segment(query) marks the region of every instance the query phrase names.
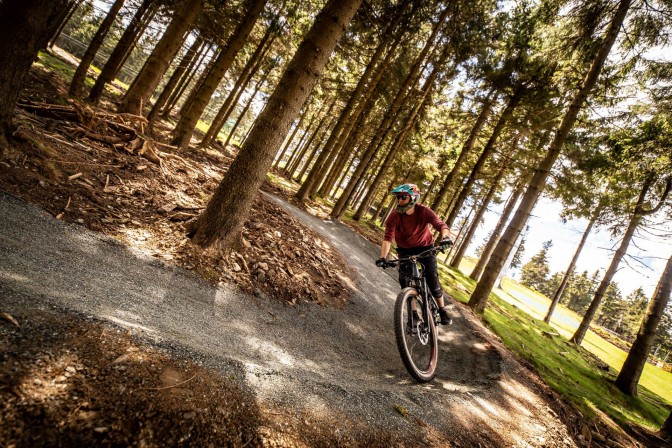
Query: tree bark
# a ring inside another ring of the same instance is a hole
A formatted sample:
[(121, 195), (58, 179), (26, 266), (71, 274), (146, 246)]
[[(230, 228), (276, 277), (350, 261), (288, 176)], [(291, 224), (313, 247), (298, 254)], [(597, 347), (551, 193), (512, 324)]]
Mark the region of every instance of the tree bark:
[[(377, 154), (385, 137), (387, 136), (397, 117), (400, 109), (408, 95), (408, 91), (412, 86), (416, 84), (420, 70), (427, 55), (433, 46), (440, 31), (445, 25), (445, 20), (450, 12), (450, 5), (443, 10), (440, 19), (435, 25), (431, 34), (410, 70), (404, 81), (398, 90), (395, 98), (390, 105), (378, 128), (369, 144), (365, 153), (370, 160)], [(337, 220), (345, 211), (345, 205), (349, 199), (352, 189), (347, 196), (343, 196), (349, 188), (346, 189), (332, 211), (332, 217)], [(361, 211), (364, 208), (360, 206), (355, 215), (357, 220), (361, 218)], [(370, 196), (367, 196), (370, 202)]]
[(621, 0), (618, 8), (612, 20), (580, 88), (572, 99), (550, 144), (546, 155), (537, 168), (511, 223), (500, 240), (489, 262), (468, 303), (476, 312), (482, 313), (489, 298), (490, 293), (515, 241), (520, 233), (529, 215), (544, 187), (551, 170), (560, 153), (569, 132), (573, 126), (579, 113), (592, 89), (596, 83), (605, 61), (615, 41), (630, 6), (631, 0)]
[(492, 183), (473, 219), (472, 224), (465, 235), (463, 242), (458, 249), (451, 261), (450, 267), (457, 269), (479, 225), (499, 186), (499, 183), (508, 167), (508, 163), (504, 163), (501, 167), (492, 181)]
[(171, 21), (162, 37), (150, 55), (143, 68), (136, 78), (119, 107), (119, 111), (139, 115), (143, 115), (143, 108), (147, 103), (170, 64), (181, 47), (187, 32), (196, 19), (203, 5), (204, 0), (185, 0)]
[[(324, 114), (306, 142), (298, 145), (296, 150), (300, 152), (298, 156), (290, 167), (287, 173), (290, 179), (297, 179), (296, 172), (301, 165), (301, 163), (304, 159), (305, 155), (309, 150), (314, 141), (320, 133), (324, 134), (328, 132), (329, 124), (328, 122), (331, 118), (331, 112), (337, 101), (335, 97), (329, 106), (326, 113)], [(304, 167), (308, 166), (316, 154), (317, 149), (319, 148), (319, 144), (314, 146), (304, 166)], [(301, 171), (301, 175), (297, 178), (300, 180), (303, 176), (303, 171)], [(305, 131), (307, 132), (310, 130), (310, 126)], [(327, 130), (324, 130), (325, 126)]]
[(112, 26), (118, 14), (126, 0), (115, 0), (107, 14), (93, 37), (80, 61), (80, 63), (74, 73), (69, 89), (69, 95), (76, 97), (81, 95), (88, 70), (93, 61), (105, 38)]
[(520, 101), (524, 91), (520, 88), (517, 88), (509, 100), (507, 106), (500, 116), (494, 128), (490, 137), (466, 181), (462, 187), (459, 194), (448, 215), (444, 221), (450, 228), (461, 209), (463, 203), (480, 173), (481, 168), (494, 152), (495, 146), (501, 132), (509, 120)]
[[(345, 188), (339, 197), (331, 212), (331, 219), (338, 220), (342, 217), (346, 210), (351, 199), (360, 191), (359, 186), (361, 185), (372, 160), (376, 158), (376, 151), (377, 147), (373, 145), (367, 145), (354, 172)], [(360, 127), (354, 137), (358, 141), (360, 133), (363, 132), (363, 128)]]
[(554, 294), (550, 305), (544, 320), (545, 323), (550, 323), (553, 312), (560, 300), (577, 263), (579, 257), (590, 233), (599, 216), (599, 212), (600, 208), (598, 207), (592, 215), (588, 225), (584, 232), (577, 248), (567, 269), (564, 274), (561, 282)]
[(273, 22), (267, 29), (264, 35), (242, 70), (229, 94), (215, 117), (212, 121), (212, 123), (199, 145), (203, 147), (210, 145), (215, 141), (217, 136), (225, 124), (240, 96), (245, 89), (247, 85), (258, 70), (267, 52), (270, 48), (276, 36), (274, 30), (275, 26)]
[(636, 230), (644, 216), (650, 214), (660, 206), (665, 200), (670, 188), (670, 182), (668, 181), (667, 187), (658, 207), (650, 210), (645, 210), (646, 197), (655, 179), (655, 174), (652, 170), (645, 179), (631, 218), (621, 243), (596, 291), (594, 296), (578, 328), (570, 340), (580, 346), (583, 340), (607, 290), (608, 289), (622, 259), (625, 255)]
[(402, 146), (405, 142), (410, 131), (417, 121), (420, 110), (425, 106), (442, 62), (435, 65), (433, 71), (427, 79), (422, 89), (423, 95), (409, 115), (406, 120), (406, 124), (402, 129), (392, 147), (384, 160), (382, 165), (369, 189), (369, 192), (353, 217), (353, 219), (357, 220), (366, 215), (369, 206), (392, 161)]
[(258, 92), (272, 71), (272, 66), (256, 84), (253, 92), (240, 114), (229, 133), (225, 142), (224, 143), (224, 147), (226, 148), (237, 129), (242, 119), (250, 108), (252, 103)]
[(202, 46), (205, 45), (202, 35), (200, 33), (186, 52), (184, 56), (170, 77), (153, 106), (148, 115), (147, 118), (150, 123), (154, 122), (159, 116), (162, 108), (167, 104), (168, 100), (172, 95), (182, 77), (187, 69), (193, 62)]
[(143, 29), (143, 18), (149, 9), (154, 0), (144, 0), (140, 5), (115, 47), (96, 80), (88, 98), (92, 103), (97, 104), (101, 97), (104, 90), (105, 84), (112, 82), (115, 77), (118, 73), (126, 58), (139, 39), (141, 30)]
[[(324, 104), (319, 110), (312, 113), (311, 118), (300, 139), (291, 152), (287, 162), (283, 168), (282, 171), (286, 177), (290, 177), (293, 170), (297, 163), (305, 154), (305, 147), (304, 143), (308, 135), (313, 131), (314, 131), (313, 126), (325, 106)], [(298, 123), (295, 129), (285, 143), (285, 147), (282, 151), (286, 153), (289, 149), (299, 129)], [(310, 104), (309, 102), (303, 115), (308, 114)], [(276, 167), (278, 166), (280, 158), (274, 162)], [(302, 114), (301, 119), (305, 118)]]
[(252, 0), (245, 16), (232, 35), (226, 45), (222, 50), (217, 59), (187, 108), (181, 114), (180, 119), (173, 132), (172, 144), (182, 149), (188, 146), (199, 119), (206, 108), (213, 94), (233, 62), (236, 56), (245, 43), (267, 1), (268, 0)]
[[(187, 68), (185, 74), (179, 82), (161, 114), (162, 117), (168, 117), (181, 98), (195, 76), (207, 58), (210, 51), (214, 49), (216, 44), (210, 44), (200, 53), (198, 59), (194, 61), (194, 63)], [(207, 63), (204, 72), (206, 72), (209, 66)]]
[(217, 242), (224, 248), (231, 247), (238, 239), (244, 222), (272, 163), (278, 147), (288, 133), (290, 126), (307, 100), (342, 34), (359, 7), (362, 0), (330, 0), (316, 18), (311, 28), (297, 50), (263, 111), (256, 121), (248, 138), (204, 211), (189, 229), (195, 243), (205, 248)]
[[(298, 175), (293, 178), (299, 182), (303, 179), (306, 172), (311, 166), (311, 164), (315, 157), (319, 155), (319, 149), (325, 141), (333, 125), (335, 125), (335, 120), (331, 119), (333, 120), (328, 121), (328, 124), (324, 130), (320, 135), (319, 141), (313, 145), (313, 148), (309, 157), (302, 167)], [(327, 119), (332, 118), (329, 116), (324, 117)], [(318, 136), (317, 131), (313, 137)], [(305, 145), (310, 146), (310, 141)]]
[[(348, 136), (349, 131), (343, 129), (342, 137), (347, 136), (347, 140), (343, 144), (339, 152), (339, 156), (335, 161), (326, 179), (322, 184), (317, 194), (322, 197), (328, 196), (349, 159), (353, 156), (351, 149), (355, 135)], [(371, 108), (359, 115), (353, 126), (357, 129), (361, 129), (368, 117), (368, 115), (372, 110)]]
[(307, 178), (299, 190), (296, 196), (298, 200), (303, 201), (317, 190), (336, 156), (334, 146), (341, 134), (354, 120), (351, 113), (362, 95), (370, 80), (374, 71), (385, 51), (387, 41), (386, 38), (393, 35), (403, 16), (403, 12), (408, 3), (408, 0), (403, 0), (396, 15), (394, 20), (389, 24), (383, 35), (383, 41), (376, 49), (363, 74), (358, 82), (329, 137), (322, 152), (315, 165), (317, 169), (311, 171)]
[(658, 326), (670, 297), (672, 286), (672, 257), (670, 257), (662, 274), (656, 289), (641, 323), (637, 336), (632, 346), (617, 378), (615, 384), (622, 392), (628, 395), (637, 396), (637, 386), (647, 360), (656, 332)]
[(467, 139), (464, 143), (457, 159), (455, 163), (446, 177), (437, 195), (434, 199), (430, 208), (436, 210), (444, 200), (457, 174), (473, 149), (478, 135), (486, 121), (491, 111), (497, 97), (495, 89), (492, 89), (486, 98), (482, 106), (481, 111), (474, 124)]
[[(0, 5), (0, 140), (10, 138), (13, 131), (12, 119), (14, 114), (14, 109), (31, 66), (37, 55), (39, 50), (45, 48), (50, 38), (66, 16), (73, 1), (69, 0), (4, 0)], [(0, 141), (0, 151), (4, 150), (5, 142)]]
[(75, 0), (69, 8), (69, 10), (67, 14), (51, 38), (47, 46), (50, 50), (54, 46), (56, 42), (62, 33), (65, 27), (72, 17), (78, 8), (82, 3), (83, 0)]
[(521, 182), (517, 187), (510, 197), (491, 235), (482, 252), (476, 265), (470, 274), (470, 278), (478, 282), (480, 279), (484, 269), (500, 237), (501, 233), (509, 218), (515, 206), (523, 192), (526, 183)]
[[(275, 160), (272, 166), (274, 167), (278, 167), (288, 150), (291, 144), (302, 125), (305, 119), (308, 115), (309, 109), (309, 103), (304, 113), (300, 114), (299, 120), (294, 129), (285, 143), (282, 147), (279, 154)], [(313, 124), (316, 114), (312, 115), (308, 128)], [(306, 132), (304, 132), (302, 138), (299, 142), (299, 146), (302, 143), (303, 139), (306, 135)], [(290, 164), (291, 154), (287, 163), (284, 168), (288, 168), (286, 167)]]

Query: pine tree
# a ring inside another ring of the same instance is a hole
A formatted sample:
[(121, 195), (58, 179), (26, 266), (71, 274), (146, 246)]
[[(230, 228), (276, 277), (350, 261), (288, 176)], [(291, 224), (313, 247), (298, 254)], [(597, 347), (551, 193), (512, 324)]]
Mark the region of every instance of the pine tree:
[(552, 245), (552, 241), (550, 240), (543, 243), (542, 249), (530, 259), (530, 261), (523, 266), (521, 272), (521, 283), (540, 292), (544, 287), (549, 278), (550, 270), (548, 260), (548, 251)]

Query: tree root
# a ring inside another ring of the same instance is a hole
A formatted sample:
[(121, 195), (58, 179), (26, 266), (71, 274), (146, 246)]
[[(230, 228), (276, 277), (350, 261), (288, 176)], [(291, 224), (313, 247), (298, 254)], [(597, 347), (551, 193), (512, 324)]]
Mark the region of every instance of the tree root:
[(93, 109), (76, 101), (72, 101), (70, 105), (63, 105), (32, 103), (19, 103), (18, 107), (36, 116), (52, 120), (72, 122), (73, 125), (64, 127), (75, 138), (82, 137), (108, 144), (119, 150), (123, 150), (131, 154), (137, 155), (159, 166), (164, 174), (166, 173), (165, 160), (175, 160), (182, 164), (189, 169), (196, 171), (186, 160), (176, 155), (159, 151), (156, 145), (167, 146), (159, 142), (155, 142), (144, 135), (144, 129), (148, 123), (145, 117), (128, 113), (114, 114)]

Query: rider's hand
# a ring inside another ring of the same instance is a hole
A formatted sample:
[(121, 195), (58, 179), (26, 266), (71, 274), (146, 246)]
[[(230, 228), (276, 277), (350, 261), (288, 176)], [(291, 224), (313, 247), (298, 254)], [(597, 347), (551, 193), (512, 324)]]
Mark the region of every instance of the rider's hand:
[(440, 248), (445, 250), (446, 249), (450, 247), (454, 244), (453, 240), (449, 237), (445, 237), (440, 241), (439, 246)]
[(385, 267), (386, 263), (386, 259), (384, 258), (379, 258), (375, 263), (377, 267)]

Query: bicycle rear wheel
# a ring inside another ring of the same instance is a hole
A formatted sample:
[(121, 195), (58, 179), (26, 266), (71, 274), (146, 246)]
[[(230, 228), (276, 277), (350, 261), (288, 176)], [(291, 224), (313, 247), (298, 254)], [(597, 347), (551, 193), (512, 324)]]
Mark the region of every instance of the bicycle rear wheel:
[(438, 341), (436, 327), (432, 316), (423, 316), (424, 323), (417, 323), (412, 314), (412, 309), (417, 309), (422, 316), (422, 299), (414, 288), (404, 288), (396, 298), (394, 320), (396, 340), (401, 358), (407, 370), (413, 378), (420, 382), (427, 382), (433, 379), (437, 365), (438, 357)]

